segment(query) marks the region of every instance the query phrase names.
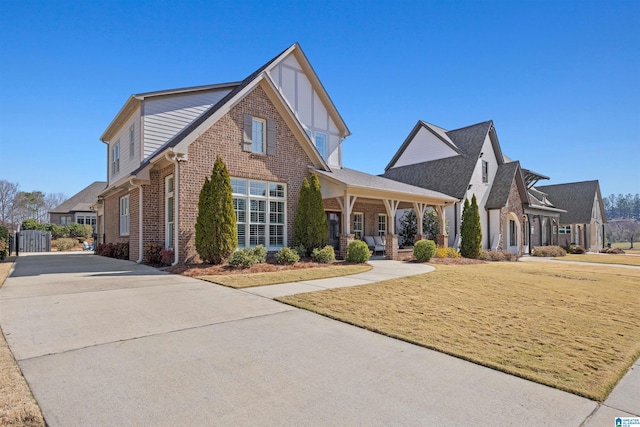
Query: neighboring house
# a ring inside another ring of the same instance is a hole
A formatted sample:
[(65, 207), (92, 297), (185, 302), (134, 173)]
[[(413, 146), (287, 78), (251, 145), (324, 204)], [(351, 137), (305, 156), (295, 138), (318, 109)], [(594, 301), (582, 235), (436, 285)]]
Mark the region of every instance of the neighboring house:
[(92, 226), (96, 232), (97, 215), (96, 211), (92, 210), (91, 207), (97, 200), (98, 196), (106, 187), (107, 183), (103, 181), (96, 181), (85, 188), (50, 211), (49, 210), (50, 224), (67, 225), (74, 222), (81, 224), (87, 224)]
[(482, 245), (483, 249), (506, 250), (519, 254), (530, 252), (532, 240), (531, 228), (540, 230), (558, 220), (561, 211), (550, 204), (537, 203), (530, 200), (529, 190), (533, 182), (543, 177), (527, 171), (530, 175), (526, 175), (517, 161), (513, 161), (503, 155), (493, 122), (489, 121), (450, 131), (419, 120), (385, 169), (384, 177), (447, 194), (456, 198), (457, 202), (447, 207), (445, 212), (449, 227), (449, 245), (458, 248), (460, 241), (460, 227), (464, 201), (475, 195), (478, 203), (482, 230)]
[(604, 247), (604, 224), (607, 222), (598, 180), (587, 181), (543, 186), (536, 186), (535, 189), (546, 194), (560, 208), (566, 211), (560, 214), (560, 218), (558, 230), (558, 244), (563, 245), (569, 243), (583, 246), (586, 250), (596, 252)]
[(108, 145), (108, 186), (99, 196), (99, 226), (106, 242), (129, 242), (131, 260), (142, 261), (144, 243), (154, 242), (175, 250), (175, 263), (196, 261), (195, 232), (199, 194), (206, 177), (210, 176), (216, 156), (222, 156), (230, 174), (236, 213), (239, 248), (262, 244), (272, 251), (293, 244), (293, 226), (302, 180), (318, 173), (330, 227), (330, 240), (344, 256), (347, 244), (356, 235), (366, 233), (387, 234), (387, 257), (397, 257), (397, 235), (393, 218), (398, 208), (434, 206), (443, 216), (444, 206), (456, 202), (454, 198), (441, 193), (342, 168), (342, 143), (350, 132), (297, 42), (240, 82), (145, 93), (131, 96), (102, 135), (101, 140)]

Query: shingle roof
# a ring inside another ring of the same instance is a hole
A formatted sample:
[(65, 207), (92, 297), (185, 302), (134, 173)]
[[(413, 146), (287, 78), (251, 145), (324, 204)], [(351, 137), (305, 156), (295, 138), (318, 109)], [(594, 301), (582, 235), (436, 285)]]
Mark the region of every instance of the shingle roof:
[(136, 174), (149, 164), (156, 154), (168, 148), (173, 148), (181, 141), (196, 129), (217, 111), (233, 98), (241, 91), (255, 80), (266, 69), (285, 52), (292, 47), (288, 47), (243, 80), (238, 85), (219, 101), (204, 112), (172, 138), (150, 155), (146, 159), (132, 174)]
[(90, 212), (89, 206), (97, 201), (98, 194), (106, 188), (107, 183), (102, 181), (96, 181), (85, 188), (50, 211), (48, 213), (58, 213), (81, 212)]
[(314, 170), (317, 174), (331, 178), (341, 182), (349, 186), (376, 189), (423, 196), (431, 198), (442, 199), (446, 201), (456, 201), (453, 197), (447, 195), (439, 192), (418, 187), (383, 177), (369, 174), (351, 169), (345, 168), (332, 168), (331, 171)]
[(516, 177), (516, 173), (518, 173), (519, 164), (518, 160), (513, 162), (507, 163), (499, 165), (486, 203), (486, 209), (498, 209), (506, 206), (513, 181)]
[[(601, 201), (599, 185), (597, 180), (587, 181), (534, 187), (547, 194), (550, 201), (558, 208), (568, 211), (560, 214), (560, 224), (587, 224), (591, 222), (593, 205), (596, 194)], [(601, 204), (601, 213), (602, 217), (606, 222), (606, 218)]]
[(463, 128), (446, 132), (448, 136), (463, 154), (457, 156), (388, 169), (382, 176), (416, 186), (429, 189), (461, 199), (465, 197), (466, 192), (487, 134), (493, 126), (492, 121), (487, 121)]

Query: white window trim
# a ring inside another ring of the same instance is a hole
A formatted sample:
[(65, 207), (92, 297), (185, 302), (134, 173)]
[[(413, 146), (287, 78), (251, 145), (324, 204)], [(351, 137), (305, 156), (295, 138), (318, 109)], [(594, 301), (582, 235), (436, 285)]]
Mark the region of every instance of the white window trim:
[[(252, 152), (258, 154), (266, 154), (267, 136), (267, 123), (266, 119), (264, 119), (257, 117), (252, 117)], [(262, 150), (257, 152), (256, 148), (256, 141), (254, 138), (254, 126), (256, 122), (260, 122), (262, 125)]]
[[(251, 225), (264, 225), (265, 232), (264, 235), (264, 246), (269, 250), (276, 250), (287, 246), (287, 184), (282, 182), (254, 180), (236, 177), (231, 177), (231, 180), (240, 180), (246, 183), (245, 189), (247, 194), (233, 193), (233, 198), (245, 200), (245, 222), (236, 222), (236, 225), (245, 225), (245, 231), (244, 244), (239, 241), (239, 247), (251, 247), (250, 241), (251, 235)], [(258, 200), (265, 201), (265, 223), (251, 222), (251, 200)], [(271, 223), (270, 219), (271, 215), (271, 202), (284, 202), (283, 219), (282, 223)], [(283, 241), (282, 245), (271, 245), (270, 240), (270, 225), (277, 225), (282, 226), (283, 233), (282, 234)], [(267, 192), (264, 196), (251, 194), (251, 182), (264, 184)], [(283, 197), (271, 196), (269, 189), (270, 184), (282, 185), (284, 192)]]
[(129, 196), (128, 194), (119, 198), (119, 212), (120, 224), (119, 228), (120, 236), (128, 236), (130, 232), (130, 209)]
[(112, 175), (119, 173), (120, 157), (120, 141), (118, 140), (114, 146), (112, 150)]
[(129, 139), (130, 139), (129, 143), (129, 147), (130, 159), (133, 159), (135, 154), (135, 124), (131, 124), (130, 128), (129, 129)]
[[(169, 223), (169, 214), (170, 212), (168, 200), (173, 198), (173, 210), (172, 214), (175, 215), (175, 199), (174, 195), (175, 191), (175, 184), (174, 175), (172, 174), (165, 177), (165, 248), (173, 249), (175, 242), (174, 243), (175, 233), (175, 216), (173, 217), (173, 221)], [(170, 192), (169, 190), (169, 182), (172, 181), (172, 187)], [(171, 224), (174, 227), (170, 227)]]
[[(326, 161), (327, 159), (327, 147), (328, 135), (324, 133), (320, 132), (315, 132), (315, 134), (314, 143), (316, 147), (322, 158)], [(319, 147), (318, 144), (318, 136), (320, 135), (324, 137), (324, 143), (323, 147)]]
[[(378, 214), (377, 223), (377, 235), (382, 236), (386, 235), (387, 234), (388, 226), (388, 219), (386, 214)], [(381, 223), (380, 218), (384, 218), (384, 231), (380, 228)], [(380, 235), (381, 231), (383, 231), (385, 232), (381, 234)]]
[[(364, 213), (362, 212), (354, 212), (353, 215), (354, 215), (353, 226), (353, 231), (352, 229), (354, 236), (355, 236), (361, 239), (364, 235)], [(356, 219), (357, 215), (361, 217), (360, 228), (356, 228)], [(358, 231), (360, 234), (360, 236), (357, 235)]]

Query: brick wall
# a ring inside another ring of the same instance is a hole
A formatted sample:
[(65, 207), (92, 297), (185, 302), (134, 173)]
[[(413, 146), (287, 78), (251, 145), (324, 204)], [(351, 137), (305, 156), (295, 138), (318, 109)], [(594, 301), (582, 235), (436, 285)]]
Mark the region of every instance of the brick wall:
[(120, 243), (129, 242), (129, 236), (120, 236), (119, 223), (119, 209), (120, 197), (128, 194), (128, 190), (121, 190), (109, 196), (104, 198), (104, 223), (105, 243)]
[[(286, 217), (288, 246), (293, 244), (293, 226), (302, 178), (311, 176), (307, 167), (313, 164), (262, 88), (257, 87), (188, 147), (188, 161), (180, 163), (179, 227), (180, 231), (180, 262), (195, 262), (199, 260), (195, 248), (195, 226), (198, 210), (199, 193), (206, 177), (210, 176), (216, 156), (220, 155), (227, 166), (230, 176), (286, 183), (287, 187), (287, 208)], [(257, 117), (276, 120), (277, 155), (272, 156), (243, 152), (242, 147), (243, 117), (244, 113)], [(164, 228), (164, 209), (159, 209), (159, 222)]]
[(129, 194), (129, 220), (130, 224), (129, 243), (129, 259), (133, 261), (137, 261), (139, 256), (139, 188), (133, 188)]
[(518, 255), (522, 255), (522, 245), (524, 241), (524, 233), (527, 232), (524, 227), (523, 217), (524, 213), (522, 201), (515, 178), (512, 182), (508, 199), (507, 205), (500, 209), (500, 231), (503, 235), (499, 248), (501, 250), (507, 250), (505, 242), (507, 242), (508, 236), (504, 234), (504, 225), (508, 215), (512, 212), (516, 215), (520, 226), (520, 239), (518, 249)]

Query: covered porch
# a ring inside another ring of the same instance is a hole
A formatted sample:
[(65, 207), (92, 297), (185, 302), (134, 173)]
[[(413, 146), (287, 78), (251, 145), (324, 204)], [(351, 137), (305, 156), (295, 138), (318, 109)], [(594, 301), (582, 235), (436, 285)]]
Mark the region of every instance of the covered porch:
[[(426, 238), (422, 229), (423, 216), (426, 209), (432, 207), (437, 213), (441, 224), (445, 223), (444, 208), (458, 200), (444, 194), (357, 171), (343, 168), (330, 171), (315, 171), (320, 179), (323, 201), (329, 224), (329, 240), (340, 257), (345, 257), (348, 244), (355, 239), (363, 239), (367, 236), (380, 237), (384, 246), (384, 254), (386, 258), (396, 260), (402, 258), (399, 248), (399, 231), (396, 226), (396, 217), (399, 210), (412, 209), (416, 212), (417, 226), (416, 241)], [(444, 229), (444, 233), (437, 236), (437, 246), (447, 246), (448, 237)]]

